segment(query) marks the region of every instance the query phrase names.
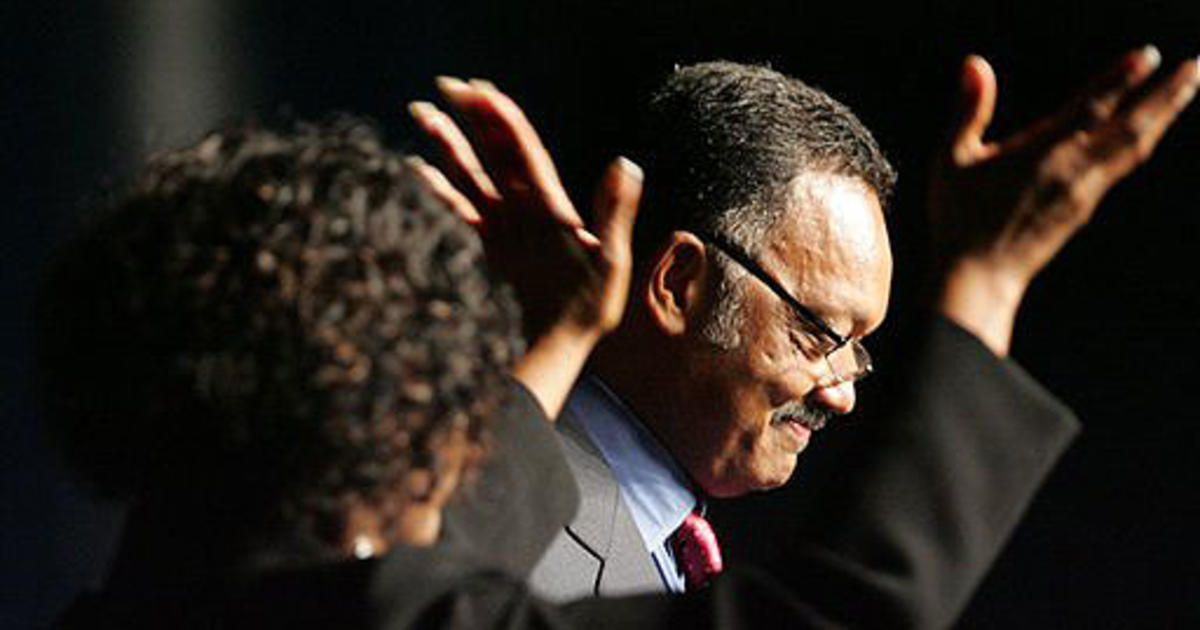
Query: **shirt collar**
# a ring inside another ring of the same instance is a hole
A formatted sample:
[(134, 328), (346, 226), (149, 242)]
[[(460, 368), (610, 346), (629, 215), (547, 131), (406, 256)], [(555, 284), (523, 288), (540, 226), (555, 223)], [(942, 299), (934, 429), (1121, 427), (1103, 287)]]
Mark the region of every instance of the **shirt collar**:
[(575, 386), (566, 404), (580, 427), (593, 442), (612, 471), (641, 536), (648, 550), (658, 549), (699, 503), (686, 476), (663, 445), (651, 434), (628, 406), (595, 375), (586, 374)]

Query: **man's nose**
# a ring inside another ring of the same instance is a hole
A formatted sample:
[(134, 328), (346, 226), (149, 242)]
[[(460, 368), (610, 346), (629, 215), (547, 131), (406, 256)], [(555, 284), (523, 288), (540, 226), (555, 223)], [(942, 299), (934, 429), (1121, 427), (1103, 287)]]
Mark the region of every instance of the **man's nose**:
[(856, 393), (853, 381), (849, 381), (831, 385), (818, 387), (814, 390), (812, 395), (816, 397), (816, 401), (831, 411), (840, 415), (849, 414), (853, 409), (856, 402)]

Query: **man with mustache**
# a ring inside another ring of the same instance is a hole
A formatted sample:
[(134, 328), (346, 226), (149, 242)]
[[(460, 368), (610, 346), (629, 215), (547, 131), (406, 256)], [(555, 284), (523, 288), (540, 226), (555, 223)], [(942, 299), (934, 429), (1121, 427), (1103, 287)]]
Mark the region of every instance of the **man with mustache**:
[[(650, 100), (637, 160), (646, 170), (643, 204), (635, 234), (633, 282), (622, 326), (597, 348), (589, 372), (577, 383), (559, 423), (565, 451), (582, 491), (583, 505), (530, 578), (534, 589), (554, 599), (697, 588), (721, 567), (701, 516), (705, 497), (729, 497), (785, 484), (814, 431), (855, 406), (855, 382), (873, 369), (862, 340), (882, 323), (888, 303), (892, 261), (883, 213), (895, 176), (871, 135), (847, 108), (821, 92), (770, 69), (716, 61), (677, 69)], [(903, 421), (869, 428), (877, 448), (846, 464), (852, 487), (871, 488), (875, 494), (830, 505), (808, 546), (844, 557), (805, 582), (814, 590), (839, 589), (864, 601), (861, 623), (903, 617), (928, 627), (949, 623), (979, 580), (1040, 482), (1076, 429), (1070, 414), (1006, 358), (1017, 310), (1029, 283), (1090, 216), (1107, 190), (1145, 158), (1197, 89), (1197, 63), (1190, 59), (1144, 93), (1135, 92), (1159, 65), (1155, 49), (1132, 51), (1061, 111), (1002, 143), (982, 140), (997, 98), (994, 74), (983, 58), (969, 57), (963, 68), (964, 111), (941, 161), (931, 196), (936, 266), (932, 321), (914, 338), (915, 353), (897, 390), (936, 404), (893, 413)], [(447, 155), (447, 179), (427, 168), (427, 176), (444, 199), (468, 215), (481, 206), (495, 217), (519, 207), (569, 204), (555, 178), (514, 182), (511, 166), (489, 158), (488, 133), (476, 110), (503, 97), (489, 83), (442, 80), (442, 92), (475, 132), (483, 164), (450, 119), (426, 103), (412, 112)], [(518, 290), (537, 293), (516, 274)]]

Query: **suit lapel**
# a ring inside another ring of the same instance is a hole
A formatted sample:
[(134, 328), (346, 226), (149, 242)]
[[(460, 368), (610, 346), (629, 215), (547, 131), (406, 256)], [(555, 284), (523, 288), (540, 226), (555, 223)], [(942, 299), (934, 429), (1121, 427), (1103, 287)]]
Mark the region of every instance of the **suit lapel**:
[(619, 486), (609, 467), (598, 450), (574, 419), (573, 414), (564, 413), (558, 423), (565, 454), (579, 485), (581, 498), (580, 508), (576, 517), (566, 528), (569, 535), (601, 562), (595, 584), (595, 595), (612, 596), (631, 593), (664, 591), (665, 587), (637, 529), (628, 508), (621, 497)]
[(614, 516), (620, 506), (619, 487), (598, 450), (574, 421), (572, 414), (564, 413), (558, 423), (565, 455), (579, 486), (581, 498), (580, 506), (576, 516), (567, 527), (568, 532), (582, 546), (601, 561), (605, 560), (609, 554)]

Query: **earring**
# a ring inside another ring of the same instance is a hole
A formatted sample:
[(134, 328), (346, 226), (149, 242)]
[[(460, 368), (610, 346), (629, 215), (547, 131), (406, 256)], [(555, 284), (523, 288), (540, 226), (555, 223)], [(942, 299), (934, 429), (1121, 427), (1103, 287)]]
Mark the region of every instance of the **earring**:
[(360, 534), (354, 538), (353, 545), (353, 554), (358, 559), (365, 559), (374, 556), (376, 552), (375, 545), (370, 538), (364, 534)]

